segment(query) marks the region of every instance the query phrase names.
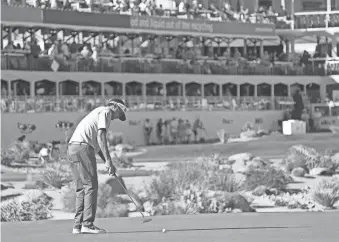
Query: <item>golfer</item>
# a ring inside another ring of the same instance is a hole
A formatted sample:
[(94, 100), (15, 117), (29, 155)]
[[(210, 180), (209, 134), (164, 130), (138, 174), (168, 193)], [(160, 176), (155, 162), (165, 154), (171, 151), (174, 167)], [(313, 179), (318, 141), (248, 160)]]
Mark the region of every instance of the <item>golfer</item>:
[(76, 186), (76, 210), (75, 219), (73, 227), (73, 234), (86, 233), (96, 234), (99, 233), (105, 233), (106, 231), (95, 226), (94, 223), (97, 205), (98, 181), (97, 174), (96, 153), (98, 153), (101, 158), (105, 163), (110, 175), (115, 175), (116, 171), (116, 168), (113, 164), (108, 149), (106, 135), (110, 125), (111, 120), (118, 119), (122, 121), (126, 121), (126, 107), (124, 102), (119, 99), (111, 99), (106, 106), (102, 106), (95, 109), (82, 119), (76, 128), (68, 144), (67, 155), (72, 167), (72, 171)]

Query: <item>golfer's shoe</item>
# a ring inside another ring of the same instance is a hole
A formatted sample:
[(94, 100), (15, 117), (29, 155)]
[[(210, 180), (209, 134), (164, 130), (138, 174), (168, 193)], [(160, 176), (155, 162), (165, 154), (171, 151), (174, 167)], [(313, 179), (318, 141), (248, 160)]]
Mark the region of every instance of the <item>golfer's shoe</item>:
[(106, 233), (106, 231), (97, 227), (93, 225), (88, 227), (86, 226), (82, 226), (81, 230), (81, 234), (82, 233), (97, 234)]
[(81, 232), (81, 228), (73, 228), (72, 233), (75, 234), (80, 234)]

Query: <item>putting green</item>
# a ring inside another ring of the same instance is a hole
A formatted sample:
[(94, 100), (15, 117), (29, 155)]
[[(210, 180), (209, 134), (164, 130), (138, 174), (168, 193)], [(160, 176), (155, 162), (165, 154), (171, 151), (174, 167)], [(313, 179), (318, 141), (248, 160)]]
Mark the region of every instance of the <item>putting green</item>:
[[(107, 229), (108, 233), (97, 235), (72, 235), (71, 232), (73, 220), (51, 221), (25, 222), (21, 223), (2, 223), (2, 242), (13, 241), (33, 242), (40, 241), (57, 242), (61, 241), (66, 242), (79, 242), (94, 241), (107, 242), (116, 241), (127, 242), (131, 241), (144, 242), (156, 242), (160, 241), (167, 242), (177, 241), (194, 242), (210, 242), (214, 241), (223, 242), (227, 241), (238, 242), (248, 242), (252, 241), (271, 242), (303, 241), (312, 242), (336, 242), (339, 236), (339, 231), (336, 223), (332, 223), (339, 220), (339, 213), (335, 212), (326, 212), (322, 213), (264, 213), (222, 214), (165, 216), (153, 217), (151, 222), (143, 224), (141, 218), (120, 218), (98, 219), (96, 223), (98, 226)], [(166, 233), (161, 232), (165, 227)]]

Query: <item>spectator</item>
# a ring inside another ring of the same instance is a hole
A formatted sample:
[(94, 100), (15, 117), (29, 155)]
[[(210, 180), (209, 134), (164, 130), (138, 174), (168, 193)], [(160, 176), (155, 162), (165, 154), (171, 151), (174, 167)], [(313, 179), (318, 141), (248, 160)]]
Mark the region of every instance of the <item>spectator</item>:
[(139, 11), (141, 15), (148, 15), (148, 8), (146, 2), (146, 0), (141, 0), (140, 4), (139, 5)]
[(83, 57), (87, 59), (88, 58), (91, 56), (91, 52), (88, 47), (88, 46), (85, 45), (82, 50), (81, 53)]
[(152, 131), (153, 129), (152, 125), (149, 119), (146, 119), (144, 125), (144, 133), (145, 141), (146, 145), (150, 145)]

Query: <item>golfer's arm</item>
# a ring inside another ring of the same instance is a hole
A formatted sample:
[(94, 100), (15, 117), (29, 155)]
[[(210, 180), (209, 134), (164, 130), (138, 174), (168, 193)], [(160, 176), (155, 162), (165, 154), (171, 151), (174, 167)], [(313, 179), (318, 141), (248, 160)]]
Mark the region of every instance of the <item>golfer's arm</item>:
[[(104, 129), (100, 129), (98, 132), (98, 136), (97, 138), (99, 146), (101, 150), (103, 157), (100, 158), (104, 158), (105, 161), (111, 161), (111, 159), (108, 148), (106, 134), (106, 130)], [(100, 153), (99, 151), (99, 154), (101, 157)]]
[(98, 154), (103, 161), (105, 162), (106, 160), (101, 150), (98, 152)]

